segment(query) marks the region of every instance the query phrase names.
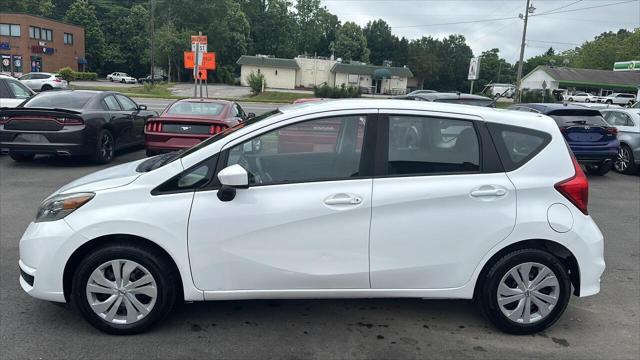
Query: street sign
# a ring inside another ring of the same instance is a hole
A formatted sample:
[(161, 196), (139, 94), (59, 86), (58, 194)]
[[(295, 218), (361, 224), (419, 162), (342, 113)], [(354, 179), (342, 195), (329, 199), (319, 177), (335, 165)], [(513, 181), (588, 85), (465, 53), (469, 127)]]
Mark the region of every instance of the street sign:
[(191, 46), (191, 50), (192, 52), (196, 52), (196, 48), (200, 48), (198, 50), (199, 53), (206, 53), (207, 51), (207, 45), (206, 43), (202, 43), (196, 44), (197, 43), (192, 43)]
[(199, 68), (198, 73), (197, 80), (207, 80), (207, 78), (208, 70), (202, 69), (201, 71)]
[[(216, 70), (216, 57), (214, 52), (210, 52), (208, 53), (199, 53), (199, 61), (198, 68), (206, 70)], [(195, 64), (195, 52), (190, 52), (184, 51), (184, 69), (193, 69)]]
[(207, 36), (197, 35), (192, 35), (191, 38), (191, 43), (193, 44), (197, 43), (202, 44), (206, 44), (208, 43), (207, 38)]
[(468, 80), (477, 80), (479, 77), (480, 59), (479, 57), (475, 57), (470, 60), (469, 70), (468, 75)]

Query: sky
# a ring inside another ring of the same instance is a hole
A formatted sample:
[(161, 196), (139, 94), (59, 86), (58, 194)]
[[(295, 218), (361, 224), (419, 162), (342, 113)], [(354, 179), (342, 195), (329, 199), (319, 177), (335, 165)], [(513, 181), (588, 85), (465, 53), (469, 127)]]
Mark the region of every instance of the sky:
[[(324, 5), (343, 22), (352, 21), (364, 27), (369, 20), (384, 19), (392, 28), (393, 35), (415, 39), (424, 36), (442, 38), (452, 34), (463, 34), (475, 55), (480, 55), (482, 51), (499, 48), (501, 57), (512, 63), (518, 60), (523, 27), (523, 21), (516, 17), (525, 10), (527, 0), (321, 0)], [(640, 0), (530, 0), (535, 9), (532, 15), (541, 14), (529, 18), (525, 59), (538, 55), (546, 51), (550, 46), (559, 51), (573, 48), (606, 31), (616, 31), (621, 28), (633, 29), (640, 26)], [(484, 20), (510, 18), (510, 19), (488, 21)], [(542, 14), (557, 11), (555, 14)]]

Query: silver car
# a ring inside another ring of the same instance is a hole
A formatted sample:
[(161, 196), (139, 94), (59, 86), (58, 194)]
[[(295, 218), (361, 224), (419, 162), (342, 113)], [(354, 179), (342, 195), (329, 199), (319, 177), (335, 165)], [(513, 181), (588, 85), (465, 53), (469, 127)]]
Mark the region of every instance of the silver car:
[(627, 174), (635, 173), (640, 166), (640, 109), (634, 108), (622, 109), (609, 108), (600, 110), (607, 122), (618, 129), (618, 138), (621, 144), (618, 156), (614, 164), (614, 168), (619, 172)]

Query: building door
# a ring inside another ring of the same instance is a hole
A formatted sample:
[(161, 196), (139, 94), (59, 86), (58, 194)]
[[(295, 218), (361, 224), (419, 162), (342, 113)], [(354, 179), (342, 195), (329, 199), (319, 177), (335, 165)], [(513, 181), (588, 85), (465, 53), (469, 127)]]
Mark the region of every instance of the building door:
[(38, 56), (31, 56), (31, 72), (41, 72), (42, 70), (42, 58)]

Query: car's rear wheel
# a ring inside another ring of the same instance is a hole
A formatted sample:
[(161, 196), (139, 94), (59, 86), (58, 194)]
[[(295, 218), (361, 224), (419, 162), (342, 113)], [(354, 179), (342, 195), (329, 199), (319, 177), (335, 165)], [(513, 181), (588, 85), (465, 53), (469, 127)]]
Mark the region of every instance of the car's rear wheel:
[(570, 97), (568, 100), (569, 102), (573, 102), (574, 100), (574, 99)]
[(495, 262), (484, 278), (478, 281), (483, 281), (476, 296), (477, 302), (482, 312), (497, 328), (508, 333), (517, 334), (532, 334), (543, 330), (554, 324), (560, 317), (566, 308), (571, 294), (571, 285), (567, 270), (558, 258), (547, 252), (536, 249), (522, 249), (510, 253)]
[(172, 268), (167, 259), (156, 252), (139, 247), (126, 244), (118, 244), (101, 248), (87, 256), (78, 266), (74, 274), (72, 289), (72, 302), (91, 325), (105, 332), (118, 335), (136, 334), (147, 330), (165, 317), (171, 310), (176, 302), (178, 291), (175, 285), (179, 283), (175, 275), (166, 270)]
[(31, 161), (35, 158), (35, 154), (26, 153), (22, 153), (10, 152), (9, 155), (14, 161), (19, 162), (27, 162)]
[(121, 79), (121, 83), (125, 83), (125, 79)]
[(611, 169), (612, 167), (612, 163), (611, 161), (607, 161), (598, 165), (586, 165), (586, 169), (588, 173), (594, 175), (603, 176), (607, 174)]
[(635, 158), (631, 149), (628, 145), (622, 144), (619, 149), (618, 155), (614, 164), (614, 169), (621, 173), (628, 174), (632, 174), (636, 172)]
[(107, 129), (103, 129), (98, 132), (96, 148), (92, 157), (93, 161), (99, 164), (104, 164), (108, 163), (113, 159), (115, 152), (115, 141), (113, 136), (111, 132)]
[(590, 103), (590, 99), (586, 98), (588, 99), (585, 99), (585, 103)]
[(46, 84), (41, 87), (41, 91), (48, 91), (53, 89), (54, 88), (50, 85), (49, 85)]
[(109, 78), (109, 81), (112, 82), (114, 81), (113, 78)]
[(609, 99), (610, 100), (606, 100), (606, 104), (610, 105), (613, 104), (613, 101)]

